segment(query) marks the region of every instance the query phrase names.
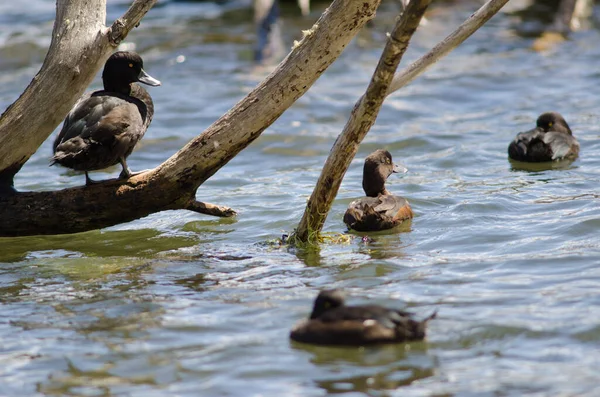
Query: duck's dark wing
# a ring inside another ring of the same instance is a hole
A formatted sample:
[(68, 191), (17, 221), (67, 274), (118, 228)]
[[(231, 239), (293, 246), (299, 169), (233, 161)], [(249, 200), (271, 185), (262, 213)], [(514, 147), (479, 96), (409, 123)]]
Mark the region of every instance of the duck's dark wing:
[(290, 338), (295, 341), (305, 343), (321, 345), (330, 345), (357, 346), (375, 344), (399, 342), (411, 339), (409, 338), (399, 339), (397, 331), (395, 329), (382, 326), (376, 322), (368, 323), (357, 321), (340, 321), (328, 323), (317, 320), (305, 320), (293, 328), (290, 333)]
[(515, 160), (522, 161), (536, 162), (551, 161), (552, 157), (552, 153), (549, 146), (544, 141), (544, 132), (540, 129), (536, 128), (529, 131), (519, 133), (511, 143), (509, 146), (508, 151), (509, 157)]
[[(103, 91), (98, 91), (85, 95), (79, 100), (65, 119), (63, 126), (53, 144), (53, 151), (61, 144), (73, 138), (78, 137), (100, 141), (114, 135), (114, 128), (112, 133), (105, 129), (111, 129), (108, 123), (122, 120), (126, 123), (132, 122), (137, 125), (145, 124), (145, 128), (150, 123), (153, 112), (153, 105), (149, 94), (141, 87), (133, 84), (132, 92), (143, 97), (141, 98)], [(142, 123), (137, 120), (141, 117)], [(123, 128), (119, 124), (117, 128)]]
[(397, 225), (404, 220), (412, 218), (413, 214), (408, 201), (402, 197), (391, 195), (381, 195), (377, 197), (365, 197), (351, 202), (343, 218), (345, 224), (351, 229), (359, 231), (373, 231), (389, 229)]
[(130, 152), (144, 133), (146, 126), (139, 111), (138, 100), (130, 100), (114, 95), (99, 95), (95, 94), (79, 102), (66, 118), (63, 127), (54, 143), (54, 154), (53, 161), (74, 169), (85, 170), (99, 169), (116, 164), (120, 158)]
[(319, 320), (325, 322), (333, 322), (346, 320), (349, 321), (357, 321), (374, 320), (389, 328), (393, 328), (398, 324), (403, 323), (412, 316), (407, 312), (374, 305), (365, 305), (363, 306), (343, 306), (333, 309), (327, 311), (317, 318)]
[(65, 119), (61, 130), (53, 143), (53, 152), (55, 152), (58, 145), (64, 141), (73, 137), (82, 132), (86, 124), (85, 117), (85, 111), (91, 107), (94, 108), (99, 104), (94, 101), (88, 105), (91, 93), (88, 93), (81, 97), (79, 101), (74, 106)]
[(543, 162), (563, 159), (564, 158), (574, 158), (578, 155), (579, 149), (579, 144), (574, 136), (565, 133), (553, 131), (545, 132), (537, 128), (526, 132), (519, 133), (509, 146), (508, 151), (509, 157), (515, 160), (531, 162)]

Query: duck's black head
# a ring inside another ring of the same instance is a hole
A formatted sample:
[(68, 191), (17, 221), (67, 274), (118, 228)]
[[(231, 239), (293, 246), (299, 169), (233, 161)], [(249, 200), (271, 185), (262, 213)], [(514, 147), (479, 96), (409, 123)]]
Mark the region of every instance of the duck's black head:
[(379, 149), (372, 153), (366, 157), (363, 172), (363, 180), (362, 185), (367, 197), (376, 197), (380, 194), (387, 194), (385, 187), (385, 183), (388, 177), (393, 173), (403, 173), (408, 170), (402, 165), (393, 163), (391, 154), (387, 150)]
[(565, 133), (572, 135), (572, 131), (563, 117), (559, 113), (553, 112), (547, 112), (540, 115), (537, 120), (536, 124), (537, 128), (542, 129), (544, 132), (553, 131)]
[(153, 86), (159, 86), (161, 83), (146, 73), (143, 69), (143, 60), (137, 53), (126, 51), (119, 51), (110, 56), (105, 65), (102, 75), (105, 91), (117, 92), (129, 95), (131, 88), (131, 84), (135, 82), (139, 82)]
[(321, 291), (315, 300), (313, 310), (310, 316), (310, 319), (316, 319), (328, 310), (339, 307), (344, 305), (344, 296), (342, 292), (334, 289), (335, 290), (325, 290)]

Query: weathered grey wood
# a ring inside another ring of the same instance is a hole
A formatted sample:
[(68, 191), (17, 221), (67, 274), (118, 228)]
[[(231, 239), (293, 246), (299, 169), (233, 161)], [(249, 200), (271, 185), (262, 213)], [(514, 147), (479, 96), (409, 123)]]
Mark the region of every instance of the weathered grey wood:
[(394, 77), (387, 94), (388, 95), (408, 84), (434, 64), (449, 53), (463, 42), (482, 26), (506, 4), (509, 0), (489, 0), (448, 36), (431, 50), (398, 73)]
[(356, 154), (359, 146), (376, 119), (396, 70), (413, 34), (417, 28), (431, 0), (411, 0), (389, 36), (378, 64), (366, 92), (357, 102), (343, 131), (337, 139), (323, 168), (316, 186), (307, 204), (305, 211), (296, 231), (289, 241), (315, 242), (322, 228), (342, 180), (352, 160)]
[(135, 0), (123, 17), (114, 22), (110, 29), (104, 25), (106, 18), (106, 0), (57, 0), (56, 15), (50, 47), (40, 70), (23, 93), (0, 117), (0, 190), (8, 190), (12, 188), (14, 175), (20, 170), (23, 165), (61, 122), (82, 94), (114, 49), (140, 21), (147, 11), (155, 4), (157, 0)]
[[(90, 186), (74, 188), (53, 192), (29, 192), (0, 196), (0, 236), (72, 233), (105, 227), (133, 220), (161, 210), (182, 209), (201, 210), (202, 206), (195, 203), (196, 189), (256, 138), (305, 92), (341, 53), (345, 47), (366, 22), (374, 17), (381, 0), (335, 0), (281, 64), (256, 88), (205, 131), (157, 168), (134, 176), (125, 181), (108, 181)], [(231, 214), (231, 210), (223, 209), (221, 215)]]

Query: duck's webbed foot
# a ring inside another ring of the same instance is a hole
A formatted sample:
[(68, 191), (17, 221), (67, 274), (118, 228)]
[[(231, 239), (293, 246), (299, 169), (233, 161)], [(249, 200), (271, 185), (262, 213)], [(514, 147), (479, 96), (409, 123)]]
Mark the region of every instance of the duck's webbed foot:
[(100, 181), (96, 181), (91, 179), (89, 176), (87, 171), (85, 171), (86, 182), (86, 186), (90, 186), (91, 185), (100, 183)]
[(126, 162), (125, 158), (121, 158), (119, 161), (122, 166), (122, 170), (119, 176), (119, 179), (127, 179), (133, 175), (134, 175), (129, 168)]

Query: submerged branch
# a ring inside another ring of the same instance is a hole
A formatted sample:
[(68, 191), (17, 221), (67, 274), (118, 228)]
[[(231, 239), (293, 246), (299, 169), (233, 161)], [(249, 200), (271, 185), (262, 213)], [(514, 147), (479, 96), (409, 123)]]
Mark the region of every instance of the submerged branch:
[(220, 217), (232, 217), (238, 214), (236, 211), (228, 207), (216, 205), (195, 200), (190, 200), (184, 208), (184, 209), (192, 211), (203, 214)]
[(309, 239), (318, 237), (322, 229), (328, 213), (337, 194), (343, 178), (363, 139), (376, 119), (395, 72), (414, 32), (417, 28), (431, 0), (411, 0), (404, 12), (399, 19), (390, 35), (366, 92), (357, 102), (343, 131), (337, 139), (323, 168), (316, 186), (307, 204), (305, 211), (297, 229), (290, 241), (310, 242)]

